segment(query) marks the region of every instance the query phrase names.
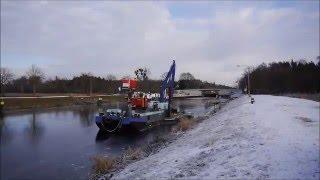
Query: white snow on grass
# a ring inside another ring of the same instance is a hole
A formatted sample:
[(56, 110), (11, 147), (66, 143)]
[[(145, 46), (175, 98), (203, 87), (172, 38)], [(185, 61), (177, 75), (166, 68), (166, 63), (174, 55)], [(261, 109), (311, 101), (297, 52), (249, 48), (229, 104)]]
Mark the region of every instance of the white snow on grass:
[(167, 147), (163, 149), (159, 152), (146, 158), (131, 164), (112, 178), (116, 179), (168, 179), (172, 178), (195, 179), (228, 179), (232, 178), (236, 179), (243, 178), (250, 179), (254, 178), (289, 179), (319, 179), (319, 102), (294, 98), (265, 95), (255, 95), (255, 104), (250, 104), (250, 100), (247, 95), (230, 102), (219, 112), (215, 116), (204, 121), (193, 129), (187, 132)]

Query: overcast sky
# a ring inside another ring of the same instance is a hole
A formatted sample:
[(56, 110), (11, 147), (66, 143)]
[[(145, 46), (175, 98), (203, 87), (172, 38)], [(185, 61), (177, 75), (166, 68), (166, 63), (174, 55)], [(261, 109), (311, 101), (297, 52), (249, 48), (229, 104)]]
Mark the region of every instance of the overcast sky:
[(1, 66), (11, 68), (18, 76), (34, 63), (43, 69), (49, 78), (55, 75), (69, 78), (82, 72), (90, 72), (96, 75), (105, 76), (110, 73), (120, 77), (126, 75), (133, 75), (133, 70), (139, 66), (145, 66), (150, 69), (152, 78), (159, 78), (162, 73), (168, 70), (172, 60), (176, 60), (178, 77), (181, 72), (191, 72), (197, 78), (222, 84), (233, 85), (242, 72), (243, 68), (239, 68), (235, 65), (257, 65), (263, 62), (305, 58), (314, 61), (319, 54), (319, 1), (256, 2), (252, 1), (235, 2), (209, 1), (193, 2), (189, 1), (163, 2), (148, 2), (144, 1), (130, 2), (115, 2), (99, 1), (93, 2), (65, 1), (30, 1), (26, 2), (18, 1), (1, 1)]

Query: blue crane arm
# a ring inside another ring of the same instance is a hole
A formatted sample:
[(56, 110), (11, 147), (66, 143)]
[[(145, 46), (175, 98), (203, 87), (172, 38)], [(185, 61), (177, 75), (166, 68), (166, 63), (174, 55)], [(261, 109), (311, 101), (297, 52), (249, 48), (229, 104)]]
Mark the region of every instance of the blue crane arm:
[(168, 87), (169, 93), (169, 104), (174, 92), (174, 87), (175, 71), (175, 62), (174, 60), (164, 80), (162, 81), (160, 95), (160, 102), (165, 102), (166, 100), (166, 90)]

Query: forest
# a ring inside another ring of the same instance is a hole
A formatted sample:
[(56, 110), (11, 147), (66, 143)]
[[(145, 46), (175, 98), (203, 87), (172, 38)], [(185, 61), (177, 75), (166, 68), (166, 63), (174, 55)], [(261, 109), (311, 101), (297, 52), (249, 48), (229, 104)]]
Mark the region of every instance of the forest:
[(320, 93), (320, 56), (318, 56), (316, 60), (318, 62), (308, 61), (304, 59), (296, 61), (292, 60), (288, 61), (273, 62), (268, 64), (263, 63), (256, 67), (251, 68), (247, 68), (238, 82), (239, 88), (245, 91), (247, 87), (248, 83), (248, 75), (249, 77), (249, 85), (251, 93), (256, 94), (267, 94), (290, 93)]
[[(38, 93), (69, 93), (90, 94), (94, 93), (99, 94), (114, 94), (119, 93), (119, 88), (122, 84), (121, 79), (130, 77), (125, 76), (118, 79), (115, 75), (109, 74), (104, 77), (95, 76), (90, 73), (82, 73), (70, 79), (65, 78), (61, 78), (57, 76), (53, 78), (47, 78), (43, 70), (35, 65), (32, 65), (24, 75), (19, 77), (15, 76), (9, 68), (1, 68), (1, 94), (4, 96), (9, 93), (33, 93), (34, 95)], [(220, 85), (196, 79), (191, 73), (187, 72), (185, 73), (181, 73), (180, 76), (176, 77), (175, 86), (176, 89), (222, 88), (229, 88), (228, 86)], [(163, 79), (166, 73), (165, 73), (157, 80), (149, 78), (151, 71), (146, 68), (140, 68), (134, 71), (134, 77), (139, 81), (138, 90), (146, 92), (160, 92), (161, 79)]]

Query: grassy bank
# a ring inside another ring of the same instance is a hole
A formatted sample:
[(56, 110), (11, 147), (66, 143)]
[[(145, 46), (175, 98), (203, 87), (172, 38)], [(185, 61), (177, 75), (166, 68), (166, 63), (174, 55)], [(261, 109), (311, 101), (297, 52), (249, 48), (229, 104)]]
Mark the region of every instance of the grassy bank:
[(64, 96), (51, 96), (29, 97), (10, 97), (2, 98), (0, 99), (4, 101), (4, 105), (3, 109), (4, 111), (21, 110), (35, 108), (47, 108), (77, 105), (94, 104), (100, 98), (102, 98), (102, 101), (107, 102), (122, 101), (124, 100), (124, 96), (108, 96), (104, 95), (84, 96), (66, 96), (62, 95)]

